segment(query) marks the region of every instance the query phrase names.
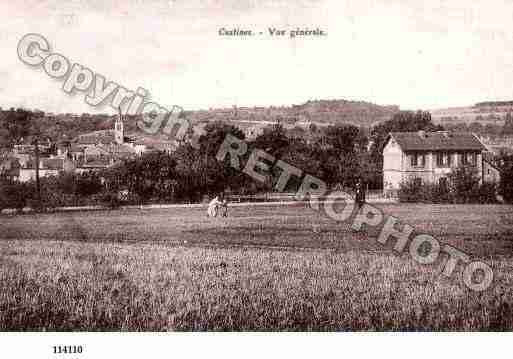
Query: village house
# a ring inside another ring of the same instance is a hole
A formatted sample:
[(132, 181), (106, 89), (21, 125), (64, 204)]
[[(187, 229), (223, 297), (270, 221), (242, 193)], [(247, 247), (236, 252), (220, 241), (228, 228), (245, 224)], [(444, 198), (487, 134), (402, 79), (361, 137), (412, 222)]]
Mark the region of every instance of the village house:
[(411, 180), (415, 180), (421, 183), (441, 183), (447, 180), (447, 176), (454, 167), (462, 165), (474, 166), (482, 182), (498, 182), (500, 178), (499, 170), (490, 157), (485, 146), (473, 133), (454, 133), (447, 131), (428, 132), (419, 131), (417, 132), (391, 132), (386, 140), (383, 151), (383, 187), (386, 194), (397, 192), (401, 183)]
[[(66, 171), (70, 172), (74, 170), (73, 163), (69, 160), (53, 157), (55, 158), (40, 158), (39, 163), (39, 176), (42, 177), (57, 176), (61, 172)], [(19, 181), (24, 182), (30, 181), (36, 179), (36, 168), (35, 159), (31, 159), (31, 160), (23, 166), (19, 166), (18, 175), (13, 178)]]
[[(64, 140), (55, 145), (48, 141), (39, 145), (40, 154), (39, 159), (39, 177), (56, 176), (62, 172), (75, 173), (82, 173), (101, 170), (110, 167), (123, 160), (133, 158), (147, 152), (163, 151), (169, 153), (173, 152), (176, 148), (176, 144), (170, 140), (148, 137), (133, 138), (125, 136), (123, 118), (119, 115), (114, 124), (114, 128), (82, 134), (71, 140)], [(17, 144), (7, 158), (0, 159), (0, 171), (9, 178), (23, 182), (34, 180), (36, 176), (35, 155), (35, 148), (33, 144)]]

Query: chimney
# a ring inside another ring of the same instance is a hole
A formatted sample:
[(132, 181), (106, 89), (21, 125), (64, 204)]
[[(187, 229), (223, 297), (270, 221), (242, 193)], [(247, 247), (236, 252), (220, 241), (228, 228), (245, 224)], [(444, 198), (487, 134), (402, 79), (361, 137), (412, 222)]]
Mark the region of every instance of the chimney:
[(452, 136), (450, 132), (451, 131), (437, 131), (437, 133), (438, 133), (444, 137), (446, 138), (450, 138)]

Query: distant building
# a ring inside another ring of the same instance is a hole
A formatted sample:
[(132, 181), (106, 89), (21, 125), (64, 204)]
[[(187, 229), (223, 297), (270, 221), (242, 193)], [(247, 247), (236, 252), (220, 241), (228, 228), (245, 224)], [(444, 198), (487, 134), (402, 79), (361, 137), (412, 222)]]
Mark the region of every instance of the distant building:
[(493, 153), (489, 152), (483, 152), (482, 156), (483, 160), (483, 169), (482, 167), (483, 180), (484, 182), (499, 183), (500, 181), (500, 164), (498, 159)]
[[(55, 158), (40, 158), (39, 165), (39, 175), (42, 179), (42, 177), (56, 176), (63, 172), (72, 172), (74, 168), (73, 162), (67, 159), (59, 158), (53, 157)], [(26, 165), (19, 168), (19, 174), (17, 179), (21, 182), (25, 182), (36, 179), (36, 164), (34, 159), (31, 159)]]
[(446, 181), (448, 175), (454, 167), (461, 165), (474, 165), (482, 181), (497, 182), (501, 178), (498, 168), (486, 154), (486, 148), (474, 134), (468, 133), (452, 133), (448, 131), (429, 132), (419, 131), (417, 132), (394, 132), (390, 133), (385, 143), (383, 151), (383, 182), (385, 191), (397, 191), (401, 183), (413, 179), (425, 183), (433, 183)]
[(19, 176), (20, 162), (16, 157), (11, 155), (8, 155), (4, 157), (0, 155), (0, 174), (7, 177), (8, 178), (13, 180), (17, 180)]
[[(82, 173), (92, 171), (98, 171), (110, 167), (123, 160), (133, 158), (146, 152), (155, 151), (163, 151), (169, 153), (176, 149), (176, 142), (149, 136), (137, 138), (125, 137), (123, 120), (121, 116), (116, 118), (113, 129), (103, 130), (82, 134), (71, 140), (66, 140), (56, 144), (46, 141), (39, 144), (40, 157), (39, 166), (39, 173), (40, 177), (55, 175), (66, 172)], [(14, 149), (9, 155), (9, 160), (4, 158), (0, 164), (0, 171), (11, 178), (24, 182), (34, 180), (36, 176), (35, 155), (35, 145), (22, 143), (15, 145)]]

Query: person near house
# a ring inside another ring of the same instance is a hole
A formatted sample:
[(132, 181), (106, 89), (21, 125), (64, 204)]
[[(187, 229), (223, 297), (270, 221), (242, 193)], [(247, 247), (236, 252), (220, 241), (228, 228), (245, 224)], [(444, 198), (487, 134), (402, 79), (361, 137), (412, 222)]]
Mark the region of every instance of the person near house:
[(222, 217), (227, 217), (228, 211), (228, 204), (227, 200), (223, 198), (223, 199), (220, 206), (220, 212)]
[(357, 207), (358, 212), (363, 206), (365, 202), (365, 190), (362, 182), (360, 178), (357, 183), (356, 185), (355, 194), (355, 200)]
[(391, 182), (385, 181), (384, 185), (385, 189), (385, 198), (388, 199), (393, 198), (393, 186)]

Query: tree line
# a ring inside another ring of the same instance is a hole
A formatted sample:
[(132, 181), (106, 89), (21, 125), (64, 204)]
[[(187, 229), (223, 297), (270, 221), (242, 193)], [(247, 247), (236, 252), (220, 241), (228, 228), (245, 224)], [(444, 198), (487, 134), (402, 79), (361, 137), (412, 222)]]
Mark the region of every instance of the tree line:
[[(272, 191), (281, 173), (278, 167), (272, 166), (264, 182), (259, 182), (242, 172), (231, 167), (228, 157), (224, 162), (217, 161), (216, 154), (228, 134), (247, 142), (249, 149), (242, 162), (246, 162), (252, 149), (260, 149), (280, 160), (322, 180), (331, 188), (350, 189), (359, 181), (363, 181), (368, 189), (382, 189), (382, 151), (387, 135), (393, 131), (444, 130), (441, 126), (434, 124), (428, 112), (401, 111), (388, 120), (369, 129), (352, 125), (312, 126), (305, 129), (290, 131), (280, 124), (269, 125), (254, 139), (245, 139), (244, 131), (228, 122), (218, 121), (206, 124), (204, 133), (199, 139), (199, 146), (194, 146), (188, 141), (183, 141), (177, 149), (171, 153), (161, 152), (150, 152), (121, 162), (98, 173), (72, 174), (64, 173), (55, 178), (43, 178), (41, 185), (43, 189), (42, 199), (49, 206), (96, 204), (142, 203), (196, 202), (221, 192), (251, 194)], [(14, 202), (19, 208), (32, 200), (34, 183), (17, 184), (4, 178), (0, 187), (0, 207)], [(17, 122), (18, 129), (13, 129), (9, 120), (7, 128), (19, 138), (32, 133), (37, 115), (25, 114), (29, 120)], [(284, 191), (294, 192), (298, 189), (301, 179), (292, 177)], [(16, 186), (24, 187), (16, 192)], [(23, 113), (16, 114), (23, 119)]]

